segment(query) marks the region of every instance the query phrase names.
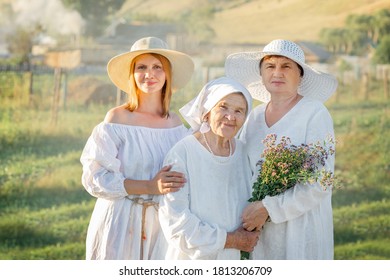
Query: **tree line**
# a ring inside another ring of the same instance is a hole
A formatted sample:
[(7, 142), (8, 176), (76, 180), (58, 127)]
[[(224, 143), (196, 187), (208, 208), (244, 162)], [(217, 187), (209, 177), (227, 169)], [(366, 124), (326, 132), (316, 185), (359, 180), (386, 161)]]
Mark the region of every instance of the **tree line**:
[(320, 41), (329, 51), (335, 54), (364, 55), (370, 50), (374, 50), (374, 55), (373, 60), (375, 63), (386, 64), (390, 63), (390, 9), (382, 9), (370, 15), (364, 14), (359, 15), (355, 14), (351, 14), (346, 18), (344, 27), (336, 28), (325, 28), (320, 31)]

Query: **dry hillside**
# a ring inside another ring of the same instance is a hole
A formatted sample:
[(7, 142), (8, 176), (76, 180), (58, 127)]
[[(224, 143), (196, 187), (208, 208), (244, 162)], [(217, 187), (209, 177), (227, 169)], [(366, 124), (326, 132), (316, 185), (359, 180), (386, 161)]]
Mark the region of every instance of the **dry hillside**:
[[(317, 40), (320, 30), (325, 27), (340, 27), (344, 25), (345, 18), (351, 14), (370, 14), (384, 8), (390, 8), (390, 0), (384, 0), (271, 0), (241, 0), (223, 1), (212, 1), (216, 5), (218, 10), (215, 14), (214, 18), (210, 18), (208, 23), (215, 31), (214, 43), (264, 43), (276, 38), (284, 38), (294, 40)], [(119, 14), (133, 13), (158, 16), (167, 19), (178, 19), (184, 12), (203, 7), (211, 3), (207, 0), (141, 0), (127, 0)]]

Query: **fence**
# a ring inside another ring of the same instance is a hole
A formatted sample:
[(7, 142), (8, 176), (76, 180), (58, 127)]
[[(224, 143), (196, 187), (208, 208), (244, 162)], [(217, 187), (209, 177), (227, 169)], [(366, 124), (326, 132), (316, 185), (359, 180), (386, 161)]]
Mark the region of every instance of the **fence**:
[[(92, 83), (106, 79), (106, 84), (112, 84), (108, 81), (105, 66), (85, 66), (79, 67), (69, 70), (34, 65), (29, 67), (25, 65), (19, 66), (0, 65), (0, 98), (6, 97), (16, 99), (20, 99), (24, 105), (34, 105), (34, 102), (41, 102), (45, 100), (51, 99), (52, 118), (55, 123), (59, 105), (66, 109), (68, 94), (68, 86), (69, 76), (73, 79), (79, 79), (83, 77), (90, 76), (99, 77)], [(367, 68), (366, 72), (353, 70), (345, 71), (341, 72), (337, 70), (335, 65), (316, 65), (315, 68), (320, 69), (327, 69), (338, 77), (340, 85), (335, 95), (336, 102), (339, 102), (342, 97), (342, 92), (346, 87), (350, 89), (352, 86), (355, 96), (366, 101), (376, 98), (371, 92), (379, 92), (385, 100), (389, 100), (390, 96), (389, 91), (389, 85), (390, 65), (378, 65), (374, 67)], [(224, 74), (223, 67), (202, 67), (199, 59), (193, 79), (193, 83), (197, 85), (191, 94), (195, 95), (200, 88), (208, 81)], [(121, 95), (120, 91), (114, 88), (109, 90), (114, 92), (115, 96), (114, 100), (117, 104), (121, 102)]]
[(106, 73), (104, 67), (81, 67), (71, 70), (67, 70), (60, 68), (52, 68), (44, 66), (25, 66), (27, 65), (16, 66), (2, 65), (0, 68), (0, 98), (10, 98), (17, 101), (20, 106), (34, 106), (42, 108), (50, 106), (51, 112), (51, 121), (56, 124), (59, 108), (66, 109), (68, 97), (68, 86), (69, 76), (75, 77), (94, 76), (102, 76)]

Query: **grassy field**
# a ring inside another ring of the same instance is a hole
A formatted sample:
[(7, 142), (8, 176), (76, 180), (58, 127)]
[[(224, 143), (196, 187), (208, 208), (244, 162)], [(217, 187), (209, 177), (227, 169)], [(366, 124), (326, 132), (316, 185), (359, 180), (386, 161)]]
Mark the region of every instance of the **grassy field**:
[[(51, 97), (50, 93), (51, 84), (44, 79), (37, 86), (35, 99), (30, 106), (19, 76), (7, 78), (14, 81), (10, 95), (2, 94), (0, 100), (0, 259), (6, 260), (11, 259), (27, 260), (38, 259), (84, 259), (85, 255), (84, 251), (86, 231), (95, 200), (85, 191), (80, 182), (81, 168), (79, 157), (92, 128), (103, 119), (105, 113), (113, 104), (82, 106), (69, 103), (66, 110), (60, 110), (57, 125), (51, 124)], [(328, 101), (327, 105), (334, 119), (337, 140), (336, 171), (344, 187), (335, 190), (333, 198), (335, 231), (335, 259), (390, 259), (390, 168), (389, 164), (390, 140), (390, 118), (389, 103), (383, 96), (382, 89), (373, 82), (368, 101), (355, 93), (359, 91), (359, 83), (349, 86), (341, 86), (338, 91), (337, 103), (335, 97)], [(198, 91), (201, 85), (192, 83), (185, 90), (186, 94), (179, 94), (173, 104), (175, 111), (194, 94)], [(78, 77), (69, 77), (70, 82)]]
[(357, 82), (349, 86), (340, 86), (338, 91), (339, 97), (339, 102), (335, 103), (335, 98), (329, 101), (328, 106), (334, 119), (336, 133), (338, 140), (336, 156), (336, 171), (343, 180), (343, 187), (335, 191), (333, 195), (335, 235), (335, 259), (390, 259), (390, 142), (389, 138), (390, 120), (389, 101), (383, 98), (383, 89), (373, 82), (370, 88), (368, 101), (360, 94), (361, 84)]

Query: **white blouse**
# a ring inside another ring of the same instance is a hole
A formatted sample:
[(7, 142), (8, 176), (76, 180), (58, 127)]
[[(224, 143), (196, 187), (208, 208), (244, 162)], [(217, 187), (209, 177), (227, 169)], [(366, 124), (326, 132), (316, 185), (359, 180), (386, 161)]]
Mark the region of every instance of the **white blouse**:
[[(331, 200), (332, 189), (324, 190), (318, 183), (308, 185), (298, 184), (284, 193), (273, 197), (267, 196), (262, 202), (268, 211), (272, 221), (265, 224), (258, 243), (252, 255), (252, 259), (333, 259), (333, 220)], [(258, 166), (256, 166), (264, 147), (261, 141), (269, 134), (276, 134), (279, 141), (282, 136), (288, 136), (295, 145), (315, 143), (319, 140), (323, 141), (329, 136), (334, 137), (333, 121), (326, 107), (319, 101), (304, 97), (285, 115), (276, 123), (269, 128), (265, 121), (265, 114), (266, 104), (261, 105), (252, 110), (240, 137), (247, 147), (253, 173), (252, 181), (254, 182), (258, 175)], [(326, 169), (333, 172), (334, 168), (334, 154), (326, 162)]]
[[(94, 129), (85, 146), (80, 159), (83, 166), (82, 183), (85, 189), (93, 196), (98, 198), (93, 211), (88, 229), (86, 244), (86, 259), (149, 259), (155, 244), (157, 234), (160, 229), (158, 220), (157, 209), (158, 196), (148, 195), (128, 195), (124, 187), (125, 178), (137, 180), (151, 180), (162, 167), (163, 160), (166, 154), (172, 146), (189, 133), (184, 125), (172, 128), (151, 128), (110, 123), (99, 123)], [(149, 201), (150, 207), (143, 207), (142, 200)], [(146, 210), (144, 216), (142, 212), (143, 208)]]
[[(227, 233), (236, 229), (241, 225), (241, 217), (243, 209), (248, 203), (251, 193), (249, 160), (243, 152), (243, 147), (241, 141), (236, 141), (236, 150), (227, 162), (221, 163), (203, 146), (199, 142), (194, 136), (189, 135), (172, 148), (165, 160), (165, 164), (174, 163), (173, 169), (184, 173), (187, 179), (187, 183), (180, 191), (167, 194), (161, 197), (159, 212), (161, 226), (164, 234), (169, 243), (168, 248), (164, 247), (165, 238), (160, 234), (160, 241), (157, 247), (160, 251), (155, 258), (172, 260), (175, 259), (240, 259), (240, 251), (235, 249), (224, 249)], [(225, 161), (227, 157), (217, 157), (220, 161)]]

